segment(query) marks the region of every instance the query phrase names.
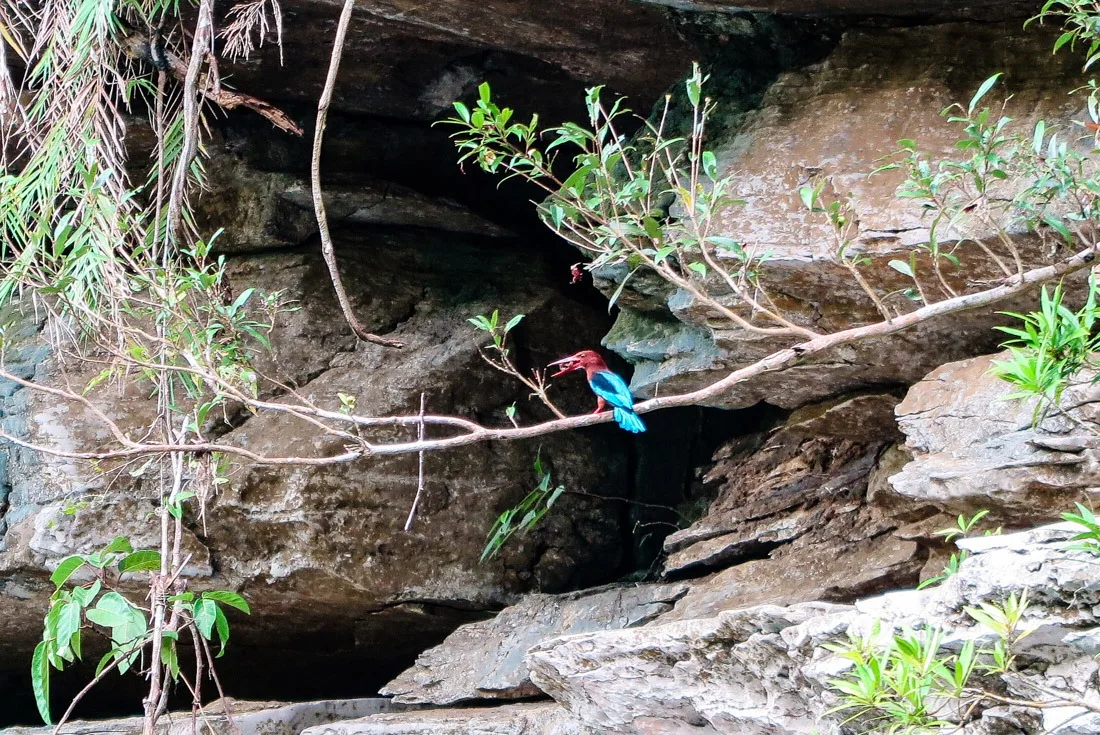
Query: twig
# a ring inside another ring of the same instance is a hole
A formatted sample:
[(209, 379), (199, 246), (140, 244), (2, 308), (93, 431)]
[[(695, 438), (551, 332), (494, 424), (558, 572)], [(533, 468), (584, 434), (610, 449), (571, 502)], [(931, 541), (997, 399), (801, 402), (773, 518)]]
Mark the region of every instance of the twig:
[[(251, 110), (268, 120), (276, 127), (285, 132), (301, 136), (304, 130), (288, 116), (285, 112), (265, 101), (247, 94), (209, 85), (199, 91), (203, 96), (223, 109), (230, 110), (243, 107)], [(143, 33), (133, 31), (120, 41), (123, 49), (130, 58), (142, 59), (148, 61), (150, 39)], [(167, 50), (165, 54), (169, 62), (169, 73), (174, 78), (181, 81), (185, 79), (190, 64)]]
[(359, 339), (372, 343), (395, 348), (403, 348), (403, 343), (397, 340), (376, 335), (366, 330), (358, 320), (353, 311), (340, 275), (324, 205), (320, 176), (320, 159), (328, 109), (330, 105), (343, 51), (346, 36), (355, 0), (345, 0), (339, 20), (328, 72), (318, 108), (311, 163), (311, 184), (315, 213), (321, 241), (322, 254), (328, 268), (341, 310), (348, 324)]
[[(419, 503), (424, 489), (425, 475), (424, 471), (425, 463), (425, 453), (423, 450), (418, 453), (418, 485), (414, 500), (403, 530), (407, 533), (410, 529)], [(418, 441), (423, 442), (425, 438), (425, 424), (423, 420), (425, 413), (425, 395), (422, 391), (421, 395), (419, 416), (420, 420), (418, 431)]]
[(186, 194), (187, 178), (193, 158), (197, 150), (199, 106), (198, 98), (198, 83), (203, 59), (206, 55), (208, 43), (213, 34), (213, 0), (200, 0), (191, 54), (184, 79), (183, 102), (184, 117), (183, 124), (184, 139), (181, 152), (173, 176), (168, 205), (167, 238), (169, 242), (174, 241), (180, 233), (182, 219), (183, 199)]
[(140, 641), (140, 645), (135, 644), (124, 654), (120, 653), (97, 675), (83, 688), (75, 696), (53, 730), (51, 735), (59, 735), (61, 729), (68, 720), (77, 705), (87, 693), (109, 673), (131, 654), (145, 645), (147, 641), (144, 639)]

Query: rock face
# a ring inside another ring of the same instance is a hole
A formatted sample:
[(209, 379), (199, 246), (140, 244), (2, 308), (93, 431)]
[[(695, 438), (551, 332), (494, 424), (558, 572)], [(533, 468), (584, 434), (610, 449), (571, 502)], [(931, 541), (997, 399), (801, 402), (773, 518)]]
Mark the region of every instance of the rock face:
[(888, 469), (886, 447), (898, 434), (891, 420), (896, 395), (867, 393), (849, 396), (795, 412), (776, 430), (737, 439), (719, 449), (703, 482), (715, 486), (717, 494), (702, 519), (666, 538), (665, 576), (711, 575), (692, 581), (692, 588), (664, 620), (713, 616), (718, 611), (762, 603), (788, 604), (811, 600), (845, 600), (915, 582), (927, 553), (915, 542), (892, 534), (904, 521), (905, 503), (886, 507), (868, 500), (873, 479)]
[[(851, 665), (823, 646), (829, 642), (868, 635), (877, 623), (884, 631), (942, 628), (949, 648), (971, 639), (989, 642), (990, 633), (965, 614), (964, 609), (984, 602), (1001, 603), (1008, 595), (1030, 590), (1033, 602), (1023, 620), (1034, 631), (1014, 648), (1027, 664), (1023, 671), (1000, 677), (1009, 697), (1020, 699), (1042, 698), (1039, 686), (1100, 706), (1100, 693), (1094, 684), (1097, 673), (1094, 605), (1100, 601), (1094, 558), (1086, 552), (1065, 550), (1069, 530), (1057, 527), (983, 541), (949, 581), (937, 589), (892, 593), (846, 606), (810, 602), (787, 607), (768, 605), (724, 612), (713, 617), (634, 629), (567, 636), (535, 647), (528, 656), (533, 681), (595, 732), (651, 735), (688, 732), (748, 735), (772, 733), (840, 733), (839, 714), (826, 714), (838, 701), (829, 684)], [(1006, 732), (993, 727), (1006, 718), (1019, 723), (1015, 732), (1031, 735), (1043, 732), (1086, 733), (1100, 728), (1100, 716), (1078, 705), (1044, 709), (991, 707), (964, 728), (967, 733)]]
[(486, 709), (455, 709), (429, 710), (413, 714), (378, 715), (311, 728), (303, 732), (303, 735), (592, 735), (592, 732), (562, 708), (555, 704), (537, 703), (508, 705)]
[(381, 692), (401, 703), (444, 705), (474, 699), (518, 699), (541, 696), (541, 691), (530, 682), (524, 656), (530, 647), (549, 639), (574, 633), (634, 627), (650, 622), (671, 609), (673, 603), (687, 591), (687, 586), (674, 584), (617, 588), (600, 591), (557, 596), (529, 595), (516, 605), (507, 608), (491, 620), (463, 625), (438, 646), (422, 653), (415, 665), (385, 686)]
[[(425, 492), (410, 532), (402, 531), (417, 485), (416, 455), (326, 467), (272, 468), (236, 465), (226, 488), (211, 502), (205, 519), (187, 516), (185, 544), (192, 588), (232, 588), (258, 603), (254, 615), (234, 634), (241, 656), (225, 665), (264, 668), (281, 655), (271, 640), (292, 639), (298, 666), (318, 665), (314, 686), (336, 676), (330, 662), (371, 659), (375, 687), (455, 628), (534, 590), (558, 591), (608, 581), (618, 572), (623, 536), (617, 512), (601, 513), (599, 495), (629, 496), (622, 435), (610, 429), (546, 437), (537, 443), (474, 447), (429, 457)], [(528, 315), (530, 327), (518, 333), (520, 358), (538, 366), (572, 350), (578, 341), (596, 343), (600, 330), (589, 309), (545, 287), (515, 281), (514, 273), (533, 267), (531, 258), (511, 243), (488, 254), (474, 237), (379, 232), (358, 243), (345, 232), (341, 251), (355, 305), (370, 329), (401, 336), (408, 346), (400, 351), (357, 344), (341, 321), (319, 254), (256, 255), (231, 263), (231, 282), (281, 290), (301, 308), (281, 317), (271, 337), (276, 350), (261, 366), (319, 405), (339, 406), (338, 391), (356, 396), (358, 408), (378, 414), (416, 412), (422, 392), (429, 403), (472, 418), (507, 423), (503, 410), (519, 398), (519, 417), (542, 415), (478, 356), (480, 338), (465, 321), (503, 304)], [(128, 473), (98, 473), (67, 461), (15, 450), (8, 455), (0, 594), (0, 658), (22, 670), (40, 630), (49, 592), (48, 573), (65, 555), (100, 548), (115, 535), (129, 535), (136, 546), (155, 546), (155, 482)], [(538, 482), (531, 465), (539, 451), (556, 481), (590, 496), (570, 495), (535, 531), (513, 541), (492, 562), (478, 563), (487, 533), (498, 514), (518, 502)], [(59, 449), (95, 448), (105, 429), (81, 408), (19, 390), (23, 436)], [(339, 451), (340, 440), (319, 436), (280, 416), (239, 416), (223, 440), (281, 456)], [(107, 387), (94, 394), (125, 427), (139, 425), (151, 407), (142, 388), (115, 397)], [(590, 400), (579, 381), (561, 389), (562, 405), (575, 412), (586, 411)], [(238, 696), (278, 683), (274, 677), (248, 676)], [(38, 364), (37, 378), (49, 378), (54, 362)], [(66, 378), (79, 387), (89, 377), (70, 370)], [(42, 358), (33, 338), (28, 337), (27, 356)]]
[[(221, 700), (206, 704), (206, 716), (199, 727), (212, 735), (298, 735), (305, 729), (336, 721), (363, 717), (372, 714), (407, 710), (411, 708), (395, 705), (388, 699), (373, 698), (292, 703), (252, 702), (229, 700), (225, 702), (232, 714), (232, 722), (225, 716)], [(66, 735), (140, 735), (142, 728), (142, 718), (126, 718), (106, 721), (67, 723), (61, 731)], [(169, 712), (158, 726), (158, 733), (165, 735), (187, 735), (192, 732), (191, 712)], [(53, 728), (12, 727), (3, 731), (11, 735), (47, 735), (53, 732)]]
[[(899, 294), (912, 283), (885, 264), (892, 258), (907, 260), (910, 249), (928, 240), (928, 223), (918, 202), (894, 197), (900, 173), (869, 176), (880, 158), (896, 149), (899, 138), (911, 138), (932, 155), (950, 155), (960, 132), (938, 114), (951, 103), (968, 99), (985, 78), (998, 71), (1006, 72), (1006, 92), (1014, 95), (1006, 110), (1028, 133), (1037, 118), (1068, 125), (1065, 93), (1078, 84), (1077, 58), (1050, 54), (1051, 37), (1008, 23), (944, 24), (904, 28), (849, 28), (825, 61), (782, 73), (740, 124), (711, 140), (722, 173), (736, 172), (733, 194), (747, 203), (721, 215), (714, 231), (772, 254), (759, 276), (780, 310), (795, 322), (825, 332), (881, 320), (873, 304), (837, 261), (828, 221), (807, 211), (797, 195), (799, 187), (825, 181), (827, 197), (851, 198), (860, 231), (851, 248), (872, 261), (863, 271), (892, 307), (905, 311), (913, 307)], [(667, 394), (699, 388), (790, 343), (735, 328), (684, 293), (639, 281), (636, 294), (622, 297), (623, 310), (604, 344), (637, 363), (631, 387), (640, 395)], [(989, 328), (1000, 320), (990, 309), (941, 319), (894, 336), (843, 347), (817, 360), (738, 385), (714, 401), (717, 406), (744, 407), (762, 400), (788, 409), (867, 386), (913, 383), (938, 364), (994, 350), (999, 336)], [(957, 252), (966, 271), (949, 275), (959, 289), (1001, 274), (972, 242), (960, 242)], [(1027, 262), (1042, 262), (1048, 255), (1041, 243), (1022, 238), (1017, 244)], [(611, 271), (599, 285), (610, 293), (626, 273)], [(976, 239), (992, 234), (970, 222), (962, 234)], [(918, 274), (931, 272), (925, 258), (918, 260)], [(712, 84), (723, 84), (718, 71)]]
[(1063, 395), (1062, 405), (1075, 421), (1050, 411), (1037, 427), (1032, 424), (1037, 415), (1034, 401), (1005, 400), (1013, 387), (988, 373), (994, 361), (1007, 359), (1007, 352), (947, 364), (935, 370), (911, 388), (897, 408), (898, 422), (914, 460), (889, 479), (894, 493), (907, 500), (933, 504), (951, 513), (972, 513), (981, 508), (991, 510), (996, 520), (1021, 526), (1043, 518), (1052, 519), (1078, 501), (1088, 504), (1100, 484), (1100, 466), (1097, 453), (1100, 441), (1084, 427), (1096, 424), (1098, 392), (1091, 371), (1079, 376)]

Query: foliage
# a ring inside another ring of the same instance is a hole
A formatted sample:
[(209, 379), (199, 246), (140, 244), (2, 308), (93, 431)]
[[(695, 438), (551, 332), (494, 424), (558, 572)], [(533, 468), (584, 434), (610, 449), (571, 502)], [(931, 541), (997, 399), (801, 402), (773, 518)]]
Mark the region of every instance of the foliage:
[(534, 468), (538, 481), (537, 486), (517, 505), (503, 512), (497, 519), (490, 530), (486, 545), (481, 555), (482, 562), (492, 558), (500, 551), (510, 538), (518, 532), (526, 533), (536, 526), (565, 491), (565, 485), (553, 486), (551, 472), (544, 467), (540, 453), (535, 459)]
[[(102, 656), (96, 669), (97, 680), (114, 668), (124, 674), (132, 667), (144, 647), (152, 642), (155, 631), (142, 605), (127, 595), (123, 582), (166, 572), (166, 562), (158, 551), (149, 549), (135, 550), (127, 537), (116, 537), (110, 544), (92, 554), (68, 556), (59, 563), (50, 578), (55, 587), (45, 619), (42, 641), (37, 645), (32, 660), (32, 685), (39, 712), (47, 724), (52, 724), (49, 698), (51, 669), (63, 670), (67, 664), (82, 659), (86, 631), (95, 629), (110, 640), (110, 649)], [(207, 642), (220, 641), (219, 657), (229, 639), (229, 624), (222, 607), (228, 606), (248, 614), (251, 608), (240, 595), (230, 591), (208, 591), (200, 593), (184, 592), (170, 597), (173, 613), (181, 619), (175, 631), (162, 631), (159, 659), (174, 681), (181, 676), (178, 648), (179, 630), (193, 629)], [(87, 582), (73, 583), (74, 577), (91, 577)]]
[(1099, 313), (1097, 299), (1099, 288), (1095, 272), (1089, 276), (1087, 301), (1080, 309), (1073, 311), (1063, 303), (1064, 293), (1061, 283), (1051, 293), (1044, 287), (1041, 294), (1040, 311), (1025, 314), (1003, 312), (1023, 322), (1021, 327), (997, 327), (1000, 331), (1015, 337), (1001, 345), (1010, 352), (1010, 359), (994, 362), (990, 372), (1019, 389), (1004, 399), (1038, 398), (1032, 424), (1037, 425), (1047, 410), (1059, 406), (1063, 392), (1071, 379), (1085, 367), (1093, 364), (1092, 354), (1100, 347), (1100, 335), (1093, 333)]
[[(783, 331), (798, 330), (773, 307), (759, 278), (759, 269), (769, 256), (734, 239), (712, 233), (718, 215), (745, 202), (732, 195), (733, 175), (720, 176), (716, 155), (703, 147), (707, 119), (714, 106), (701, 92), (707, 80), (697, 63), (684, 86), (692, 111), (690, 132), (684, 137), (672, 136), (667, 129), (670, 98), (659, 121), (642, 120), (643, 130), (631, 139), (619, 133), (630, 115), (621, 98), (608, 105), (602, 99), (602, 87), (592, 87), (586, 93), (587, 127), (573, 122), (542, 130), (537, 115), (528, 122), (516, 122), (513, 109), (499, 107), (493, 100), (489, 83), (482, 83), (474, 108), (457, 101), (454, 105), (457, 115), (442, 122), (460, 129), (452, 135), (464, 161), (474, 159), (484, 171), (502, 175), (502, 182), (518, 176), (541, 187), (549, 196), (537, 206), (541, 218), (550, 228), (590, 257), (586, 269), (621, 265), (627, 272), (610, 300), (612, 306), (630, 280), (640, 269), (652, 270), (743, 327), (759, 329), (741, 314), (725, 305), (715, 293), (730, 296)], [(571, 174), (561, 179), (557, 175), (560, 153), (569, 152)], [(719, 283), (707, 280), (709, 274), (718, 277)]]
[(992, 646), (979, 646), (975, 639), (967, 640), (955, 650), (946, 650), (943, 629), (890, 631), (885, 635), (877, 623), (865, 637), (850, 635), (848, 642), (828, 645), (828, 649), (852, 663), (849, 672), (830, 681), (830, 687), (838, 696), (839, 704), (830, 711), (847, 713), (846, 723), (865, 733), (913, 734), (954, 725), (965, 719), (977, 704), (989, 700), (996, 701), (997, 695), (982, 688), (977, 679), (1014, 671), (1015, 659), (1011, 650), (1032, 631), (1023, 627), (1022, 621), (1028, 607), (1027, 590), (1009, 595), (1001, 604), (983, 603), (977, 608), (966, 608), (966, 614), (997, 637)]
[[(968, 517), (961, 514), (957, 517), (956, 526), (938, 530), (934, 535), (943, 537), (946, 542), (951, 543), (958, 538), (965, 538), (971, 535), (971, 532), (990, 511), (983, 509)], [(959, 567), (969, 554), (965, 549), (954, 551), (940, 574), (930, 577), (919, 584), (917, 589), (922, 589), (942, 583), (958, 572)], [(987, 529), (982, 533), (986, 536), (1000, 534), (1001, 527), (994, 529)]]
[(1070, 539), (1073, 543), (1067, 546), (1067, 549), (1086, 551), (1094, 555), (1100, 556), (1100, 521), (1096, 517), (1091, 509), (1080, 503), (1075, 503), (1076, 513), (1066, 512), (1061, 515), (1062, 519), (1079, 526), (1084, 529)]

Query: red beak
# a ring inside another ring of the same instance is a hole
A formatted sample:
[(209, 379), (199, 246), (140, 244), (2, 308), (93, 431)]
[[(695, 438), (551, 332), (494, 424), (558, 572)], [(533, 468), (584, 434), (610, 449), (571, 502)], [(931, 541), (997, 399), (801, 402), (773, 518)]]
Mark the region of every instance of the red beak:
[(551, 378), (557, 377), (577, 370), (582, 367), (576, 356), (571, 355), (571, 356), (549, 363), (549, 366), (561, 365), (561, 369), (551, 375)]

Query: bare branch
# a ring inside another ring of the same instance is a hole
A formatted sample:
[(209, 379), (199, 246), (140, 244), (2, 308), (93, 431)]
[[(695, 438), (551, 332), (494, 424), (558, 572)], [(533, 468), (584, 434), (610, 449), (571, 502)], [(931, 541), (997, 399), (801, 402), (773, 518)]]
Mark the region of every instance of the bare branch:
[(321, 240), (322, 252), (344, 317), (356, 336), (364, 341), (395, 348), (403, 347), (403, 343), (397, 340), (379, 336), (367, 331), (358, 320), (353, 311), (340, 275), (324, 205), (320, 176), (320, 162), (325, 126), (341, 59), (346, 36), (355, 0), (345, 0), (339, 20), (328, 72), (324, 88), (319, 102), (311, 164), (311, 183), (315, 212)]

